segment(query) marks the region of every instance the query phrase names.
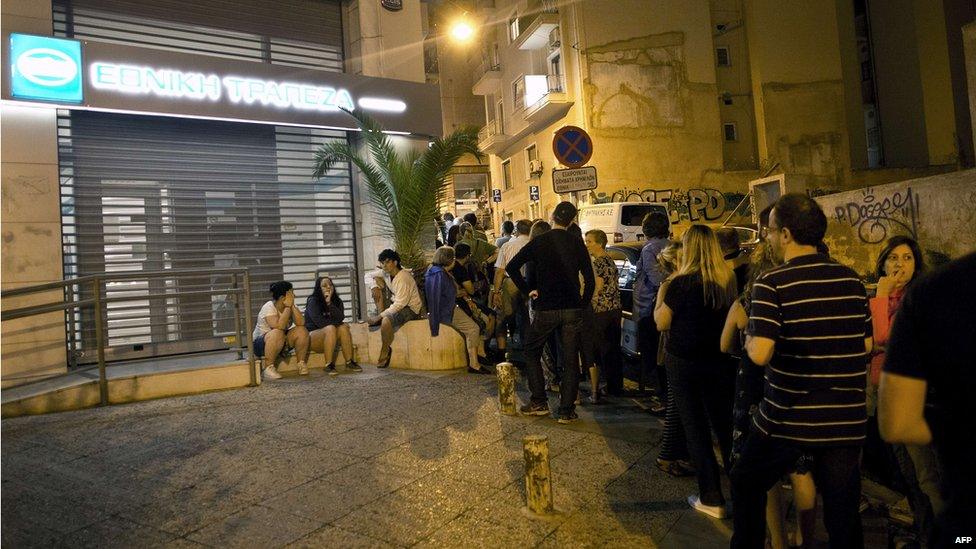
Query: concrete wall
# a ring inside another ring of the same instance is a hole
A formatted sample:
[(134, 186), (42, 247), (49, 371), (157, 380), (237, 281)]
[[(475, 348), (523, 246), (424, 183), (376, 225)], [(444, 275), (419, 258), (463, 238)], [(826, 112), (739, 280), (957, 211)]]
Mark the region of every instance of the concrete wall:
[(346, 46), (346, 73), (367, 75), (419, 82), (425, 82), (422, 24), (420, 0), (403, 0), (403, 10), (393, 12), (382, 8), (379, 1), (365, 0), (352, 0), (343, 6), (343, 23)]
[(850, 160), (846, 110), (837, 12), (831, 3), (790, 1), (788, 7), (778, 0), (749, 0), (746, 4), (746, 24), (756, 113), (759, 156), (764, 165), (779, 163), (783, 172), (816, 185), (831, 186), (840, 183), (851, 166)]
[(736, 141), (723, 141), (724, 168), (729, 171), (742, 170), (754, 170), (758, 168), (758, 153), (756, 144), (755, 113), (751, 90), (750, 67), (744, 20), (744, 13), (741, 0), (710, 0), (712, 31), (716, 51), (721, 47), (728, 48), (732, 66), (718, 66), (716, 53), (716, 77), (719, 99), (720, 118), (723, 125), (727, 123), (735, 124), (737, 136)]
[(828, 230), (825, 240), (833, 257), (851, 266), (862, 276), (873, 277), (874, 263), (885, 240), (896, 235), (905, 235), (916, 239), (930, 261), (934, 257), (931, 253), (956, 258), (976, 249), (976, 170), (967, 170), (834, 194), (815, 198), (828, 216)]
[[(56, 111), (3, 105), (0, 109), (0, 172), (2, 176), (2, 219), (0, 223), (2, 267), (2, 290), (62, 280), (61, 231)], [(64, 313), (49, 313), (23, 319), (4, 322), (2, 328), (2, 387), (8, 387), (66, 371)], [(43, 35), (52, 33), (51, 2), (33, 0), (5, 0), (0, 7), (0, 23), (5, 31), (11, 28)], [(3, 298), (4, 310), (60, 301), (64, 294), (53, 291), (20, 298)]]

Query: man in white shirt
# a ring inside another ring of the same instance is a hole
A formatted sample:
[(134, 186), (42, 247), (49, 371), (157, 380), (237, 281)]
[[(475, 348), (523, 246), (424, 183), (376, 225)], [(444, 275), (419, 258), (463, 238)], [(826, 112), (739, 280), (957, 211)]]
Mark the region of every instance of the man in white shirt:
[(511, 320), (515, 320), (515, 329), (521, 331), (527, 324), (527, 316), (521, 316), (520, 312), (527, 306), (518, 289), (506, 274), (505, 269), (510, 259), (516, 255), (529, 241), (529, 235), (532, 223), (529, 219), (517, 220), (512, 238), (503, 244), (498, 252), (498, 256), (495, 262), (494, 279), (490, 299), (490, 303), (497, 312), (498, 319), (496, 323), (495, 337), (499, 353), (503, 355), (507, 348), (506, 332)]
[(266, 380), (280, 379), (281, 375), (277, 371), (275, 364), (280, 353), (288, 347), (295, 349), (298, 360), (298, 370), (300, 375), (308, 375), (307, 361), (310, 341), (309, 334), (305, 326), (304, 316), (295, 304), (295, 298), (292, 283), (285, 281), (271, 283), (270, 290), (273, 298), (264, 304), (258, 314), (257, 322), (253, 334), (253, 348), (256, 356), (263, 356), (265, 367), (262, 372), (262, 378)]
[(423, 305), (418, 288), (411, 271), (402, 268), (401, 259), (398, 253), (393, 250), (385, 249), (379, 255), (379, 266), (391, 279), (389, 286), (393, 296), (392, 304), (376, 316), (369, 317), (367, 321), (370, 326), (379, 326), (381, 333), (382, 343), (378, 367), (385, 368), (389, 366), (392, 355), (391, 345), (396, 331), (402, 326), (411, 320), (418, 319), (423, 309)]

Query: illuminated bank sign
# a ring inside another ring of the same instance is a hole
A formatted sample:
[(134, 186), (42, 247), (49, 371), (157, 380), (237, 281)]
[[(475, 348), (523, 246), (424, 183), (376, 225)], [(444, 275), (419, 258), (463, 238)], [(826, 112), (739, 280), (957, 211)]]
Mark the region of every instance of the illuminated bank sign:
[(83, 98), (83, 78), (80, 41), (18, 34), (10, 34), (10, 88), (12, 97), (27, 99), (72, 102), (81, 102)]
[[(150, 94), (158, 97), (218, 101), (225, 96), (231, 103), (258, 104), (269, 106), (315, 111), (354, 110), (357, 106), (349, 92), (345, 89), (292, 82), (267, 80), (235, 76), (225, 76), (160, 68), (100, 62), (90, 64), (89, 75), (92, 86), (97, 89), (116, 91), (129, 94)], [(379, 110), (391, 112), (402, 112), (406, 110), (406, 103), (397, 100), (378, 98), (360, 98), (358, 106), (367, 110)]]
[(211, 56), (88, 40), (79, 41), (12, 33), (3, 40), (3, 57), (7, 67), (3, 72), (2, 99), (19, 101), (59, 108), (318, 127), (353, 129), (355, 123), (344, 111), (361, 110), (369, 113), (388, 132), (433, 136), (443, 133), (438, 87), (426, 84)]

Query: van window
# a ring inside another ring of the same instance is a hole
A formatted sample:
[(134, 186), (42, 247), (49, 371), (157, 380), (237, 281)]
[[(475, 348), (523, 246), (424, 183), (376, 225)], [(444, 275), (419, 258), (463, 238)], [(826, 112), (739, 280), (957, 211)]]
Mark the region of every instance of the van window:
[(667, 215), (666, 209), (662, 206), (655, 204), (634, 204), (632, 205), (623, 205), (621, 208), (621, 223), (625, 226), (640, 227), (645, 216), (652, 211), (657, 211)]

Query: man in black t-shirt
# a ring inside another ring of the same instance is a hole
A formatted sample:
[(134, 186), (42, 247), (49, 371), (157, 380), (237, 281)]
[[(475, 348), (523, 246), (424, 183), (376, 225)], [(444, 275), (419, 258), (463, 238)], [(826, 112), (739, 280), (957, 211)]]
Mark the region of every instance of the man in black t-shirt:
[(955, 544), (960, 537), (973, 538), (976, 532), (976, 469), (971, 462), (976, 448), (976, 430), (973, 425), (976, 384), (976, 272), (976, 253), (964, 257), (914, 283), (907, 292), (896, 315), (891, 332), (879, 389), (878, 419), (882, 437), (889, 442), (920, 445), (932, 443), (939, 458), (942, 476), (942, 491), (947, 507), (937, 518), (931, 546), (943, 547)]
[[(584, 305), (589, 303), (595, 288), (594, 276), (588, 253), (582, 239), (566, 230), (577, 215), (577, 208), (568, 202), (560, 202), (552, 213), (553, 230), (531, 239), (507, 264), (506, 272), (522, 293), (532, 299), (534, 317), (528, 329), (524, 346), (527, 378), (532, 395), (531, 402), (521, 408), (522, 413), (528, 415), (547, 415), (549, 411), (541, 362), (542, 349), (551, 333), (556, 332), (561, 339), (560, 361), (564, 370), (560, 388), (560, 406), (556, 418), (561, 423), (568, 423), (576, 419), (575, 404), (578, 389), (579, 371), (578, 343)], [(528, 283), (521, 273), (521, 267), (528, 262), (534, 262), (535, 278)], [(580, 290), (580, 275), (584, 282), (582, 296)]]

